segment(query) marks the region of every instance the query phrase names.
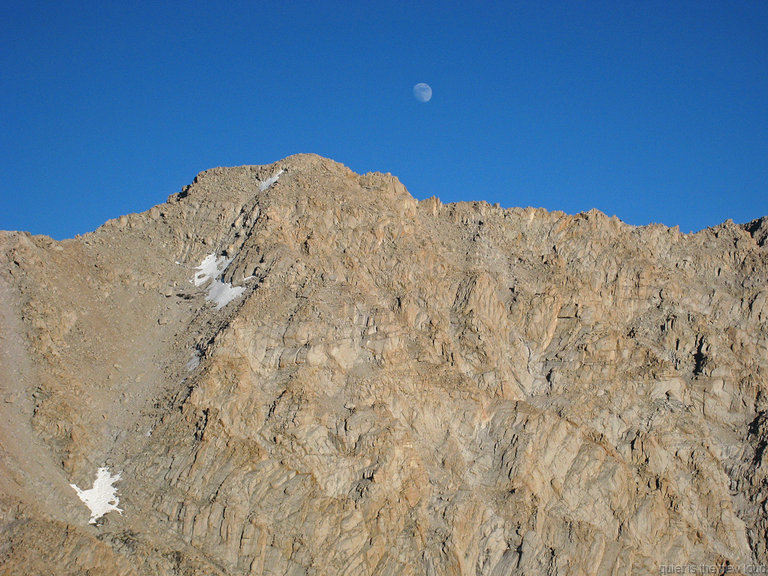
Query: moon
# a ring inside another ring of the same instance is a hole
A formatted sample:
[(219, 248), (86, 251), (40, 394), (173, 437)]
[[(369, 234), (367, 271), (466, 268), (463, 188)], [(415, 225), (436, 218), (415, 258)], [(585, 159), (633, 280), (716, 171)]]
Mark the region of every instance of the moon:
[(419, 102), (426, 103), (431, 99), (432, 95), (432, 89), (428, 84), (424, 83), (417, 83), (413, 88), (413, 92), (414, 96)]

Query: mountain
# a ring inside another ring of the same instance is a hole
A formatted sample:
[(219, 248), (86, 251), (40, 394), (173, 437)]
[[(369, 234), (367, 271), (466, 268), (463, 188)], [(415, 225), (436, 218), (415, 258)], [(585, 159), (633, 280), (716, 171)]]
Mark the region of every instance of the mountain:
[(297, 155), (271, 165), (209, 169), (160, 207), (107, 222), (95, 232), (60, 242), (19, 232), (0, 232), (0, 574), (239, 575), (452, 575), (659, 574), (684, 566), (722, 566), (722, 573), (768, 564), (768, 218), (740, 226), (730, 222), (690, 235), (659, 225), (634, 227), (595, 211), (575, 215), (470, 202), (445, 205), (435, 198), (417, 202), (391, 174), (359, 174), (316, 155)]

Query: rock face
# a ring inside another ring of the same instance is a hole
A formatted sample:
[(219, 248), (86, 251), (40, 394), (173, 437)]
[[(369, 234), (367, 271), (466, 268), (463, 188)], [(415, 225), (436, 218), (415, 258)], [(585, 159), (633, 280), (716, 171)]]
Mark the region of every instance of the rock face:
[[(61, 242), (17, 232), (0, 232), (0, 574), (432, 575), (651, 574), (679, 565), (721, 565), (731, 570), (768, 563), (768, 220), (722, 225), (689, 236), (659, 225), (637, 228), (594, 211), (573, 216), (534, 209), (501, 209), (482, 202), (443, 205), (436, 198), (418, 202), (389, 174), (360, 175), (319, 156), (301, 154), (271, 165), (213, 169), (199, 174), (192, 185), (146, 213), (121, 217), (82, 237)], [(89, 486), (101, 466), (118, 475), (120, 514), (110, 512), (90, 526), (90, 512), (70, 485)]]

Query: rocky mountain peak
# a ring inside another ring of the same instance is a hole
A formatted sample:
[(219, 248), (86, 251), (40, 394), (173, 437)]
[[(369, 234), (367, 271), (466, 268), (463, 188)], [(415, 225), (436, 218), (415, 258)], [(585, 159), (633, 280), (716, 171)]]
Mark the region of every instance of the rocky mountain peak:
[[(481, 201), (443, 205), (436, 197), (417, 202), (391, 174), (356, 174), (342, 165), (316, 155), (295, 155), (271, 165), (209, 169), (159, 207), (111, 220), (93, 233), (62, 242), (15, 232), (0, 235), (1, 330), (0, 479), (0, 564), (12, 573), (213, 574), (456, 574), (658, 573), (664, 565), (768, 565), (764, 448), (768, 357), (768, 259), (765, 218), (739, 227), (730, 222), (692, 235), (658, 225), (634, 227), (596, 211), (573, 215), (530, 208), (503, 209)], [(96, 475), (118, 481), (97, 490)]]

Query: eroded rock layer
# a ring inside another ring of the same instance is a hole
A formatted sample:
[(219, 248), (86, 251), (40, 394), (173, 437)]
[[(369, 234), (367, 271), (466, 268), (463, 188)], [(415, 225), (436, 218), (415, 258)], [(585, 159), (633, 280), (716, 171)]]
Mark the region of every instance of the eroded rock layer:
[[(151, 211), (110, 221), (91, 234), (61, 242), (22, 233), (0, 233), (0, 447), (0, 574), (433, 575), (650, 574), (672, 565), (768, 566), (768, 398), (768, 220), (723, 225), (689, 236), (663, 226), (633, 227), (595, 211), (574, 216), (534, 209), (503, 209), (481, 202), (443, 205), (436, 198), (418, 202), (389, 174), (358, 175), (328, 159), (302, 154), (271, 165), (213, 169)], [(119, 473), (119, 508), (89, 525), (90, 511), (70, 485), (89, 487), (99, 467)]]

